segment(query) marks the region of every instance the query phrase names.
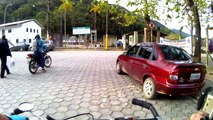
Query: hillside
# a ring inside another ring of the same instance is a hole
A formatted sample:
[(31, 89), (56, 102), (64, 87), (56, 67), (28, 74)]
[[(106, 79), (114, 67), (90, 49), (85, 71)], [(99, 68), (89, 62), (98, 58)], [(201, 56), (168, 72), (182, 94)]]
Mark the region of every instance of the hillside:
[(164, 25), (161, 23), (157, 21), (153, 20), (151, 20), (156, 26), (161, 27), (159, 28), (163, 31), (162, 32), (167, 34), (172, 33), (172, 31)]
[[(185, 39), (185, 37), (189, 37), (190, 35), (190, 34), (183, 32), (182, 31), (182, 35)], [(172, 30), (175, 34), (179, 34), (180, 33), (179, 30), (175, 29), (172, 29)]]

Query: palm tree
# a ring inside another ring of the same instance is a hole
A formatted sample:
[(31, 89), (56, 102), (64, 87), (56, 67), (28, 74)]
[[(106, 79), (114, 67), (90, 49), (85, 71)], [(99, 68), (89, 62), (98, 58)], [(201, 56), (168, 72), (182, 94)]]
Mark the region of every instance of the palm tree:
[(64, 13), (64, 29), (65, 41), (66, 39), (66, 14), (67, 12), (72, 10), (74, 6), (74, 2), (73, 2), (70, 0), (61, 0), (62, 2), (62, 3), (59, 8), (59, 11), (63, 11)]
[(98, 5), (94, 5), (93, 3), (91, 10), (90, 8), (90, 12), (94, 12), (95, 16), (94, 21), (94, 29), (96, 29), (97, 15), (97, 13), (100, 14), (100, 6)]

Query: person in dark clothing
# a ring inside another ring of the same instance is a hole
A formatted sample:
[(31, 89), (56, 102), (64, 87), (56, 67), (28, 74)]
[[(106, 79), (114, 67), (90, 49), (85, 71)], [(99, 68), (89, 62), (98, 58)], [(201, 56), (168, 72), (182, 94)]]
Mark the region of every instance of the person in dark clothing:
[(44, 67), (45, 65), (45, 61), (43, 53), (43, 48), (45, 47), (43, 42), (40, 37), (40, 35), (36, 35), (35, 37), (36, 41), (35, 40), (36, 43), (34, 47), (36, 47), (36, 49), (34, 49), (34, 54), (38, 56), (40, 58), (41, 62), (41, 66), (43, 71), (45, 71)]
[(4, 75), (6, 69), (7, 74), (10, 74), (10, 72), (8, 68), (6, 62), (7, 64), (7, 56), (11, 56), (12, 58), (12, 55), (9, 48), (8, 42), (4, 34), (2, 37), (2, 40), (0, 40), (0, 52), (1, 66), (1, 78), (2, 78), (6, 77)]

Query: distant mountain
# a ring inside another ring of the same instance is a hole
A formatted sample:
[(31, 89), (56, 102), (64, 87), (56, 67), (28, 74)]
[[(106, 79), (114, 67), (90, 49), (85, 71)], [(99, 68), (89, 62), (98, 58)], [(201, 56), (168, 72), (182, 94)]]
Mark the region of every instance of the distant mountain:
[[(182, 36), (185, 37), (189, 37), (191, 35), (182, 31)], [(172, 30), (175, 34), (179, 34), (179, 30), (175, 29), (172, 29)]]
[(155, 25), (156, 26), (160, 27), (160, 28), (163, 33), (169, 34), (174, 31), (171, 30), (161, 23), (155, 20), (151, 20), (151, 23), (152, 21)]

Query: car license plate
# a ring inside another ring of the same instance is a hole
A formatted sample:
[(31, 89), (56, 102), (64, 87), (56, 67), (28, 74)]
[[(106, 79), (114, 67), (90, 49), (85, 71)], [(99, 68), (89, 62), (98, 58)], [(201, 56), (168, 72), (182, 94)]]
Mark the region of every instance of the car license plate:
[(200, 79), (201, 73), (192, 73), (190, 77), (190, 80), (193, 80)]

